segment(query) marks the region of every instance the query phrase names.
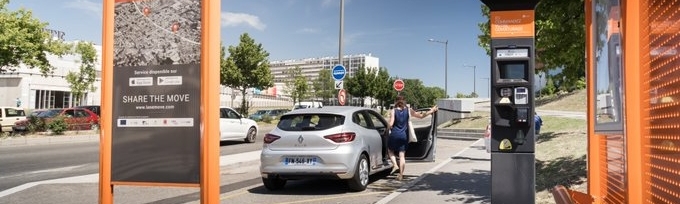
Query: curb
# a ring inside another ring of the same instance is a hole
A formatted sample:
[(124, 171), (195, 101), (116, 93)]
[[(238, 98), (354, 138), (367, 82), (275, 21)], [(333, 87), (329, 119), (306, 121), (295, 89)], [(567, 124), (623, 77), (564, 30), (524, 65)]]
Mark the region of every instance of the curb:
[(30, 136), (12, 137), (4, 139), (0, 139), (0, 146), (18, 146), (35, 145), (54, 144), (73, 143), (82, 142), (99, 141), (99, 134), (88, 134), (86, 135), (70, 135), (48, 136), (42, 136), (36, 137)]

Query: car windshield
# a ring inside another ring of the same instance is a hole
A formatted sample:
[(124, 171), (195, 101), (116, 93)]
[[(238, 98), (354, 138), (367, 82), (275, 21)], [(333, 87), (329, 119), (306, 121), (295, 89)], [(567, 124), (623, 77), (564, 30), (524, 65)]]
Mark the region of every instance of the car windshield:
[(62, 110), (60, 109), (50, 109), (52, 110), (47, 110), (40, 113), (35, 117), (44, 118), (51, 118), (56, 116), (60, 114)]
[(310, 113), (308, 114), (302, 114), (286, 115), (282, 117), (277, 125), (278, 128), (285, 131), (306, 131), (323, 130), (338, 126), (344, 124), (345, 117), (341, 115), (329, 114), (320, 114)]
[(268, 112), (268, 110), (260, 110), (256, 112), (255, 111), (254, 115), (262, 115)]

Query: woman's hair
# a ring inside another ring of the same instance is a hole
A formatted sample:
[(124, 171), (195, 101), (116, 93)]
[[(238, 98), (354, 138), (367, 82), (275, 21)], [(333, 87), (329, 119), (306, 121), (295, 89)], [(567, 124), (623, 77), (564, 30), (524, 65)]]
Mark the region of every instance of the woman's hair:
[(397, 96), (396, 102), (395, 103), (395, 107), (404, 108), (405, 108), (406, 104), (405, 106), (404, 97), (402, 96)]

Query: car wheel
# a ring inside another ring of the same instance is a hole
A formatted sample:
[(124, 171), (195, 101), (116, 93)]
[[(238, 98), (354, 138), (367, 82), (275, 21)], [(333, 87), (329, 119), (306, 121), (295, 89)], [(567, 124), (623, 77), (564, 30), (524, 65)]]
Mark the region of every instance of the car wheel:
[(245, 141), (249, 143), (254, 143), (257, 135), (257, 131), (256, 131), (255, 127), (251, 127), (248, 131), (248, 132), (246, 136)]
[(267, 178), (262, 178), (263, 183), (266, 189), (271, 190), (269, 191), (274, 191), (282, 189), (285, 185), (287, 181), (288, 180), (280, 179), (277, 175), (276, 177), (272, 176), (271, 176)]
[(369, 181), (369, 163), (367, 158), (365, 154), (362, 154), (356, 167), (354, 177), (348, 180), (348, 185), (351, 191), (362, 191), (366, 189)]

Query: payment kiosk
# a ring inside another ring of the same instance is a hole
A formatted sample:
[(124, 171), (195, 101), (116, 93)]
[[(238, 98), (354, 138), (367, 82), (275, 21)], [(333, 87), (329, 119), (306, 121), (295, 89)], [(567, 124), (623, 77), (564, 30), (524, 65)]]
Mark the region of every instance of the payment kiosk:
[(534, 141), (532, 120), (534, 116), (533, 85), (534, 67), (533, 56), (533, 39), (527, 40), (495, 41), (491, 43), (497, 46), (492, 48), (492, 82), (491, 86), (494, 91), (491, 98), (492, 102), (492, 131), (491, 152), (534, 152), (534, 144), (526, 141)]
[(535, 58), (534, 35), (534, 9), (539, 0), (482, 0), (482, 2), (490, 8), (491, 60), (491, 153), (491, 203), (517, 203), (528, 204), (535, 203), (535, 140), (533, 119), (534, 115), (534, 70)]

